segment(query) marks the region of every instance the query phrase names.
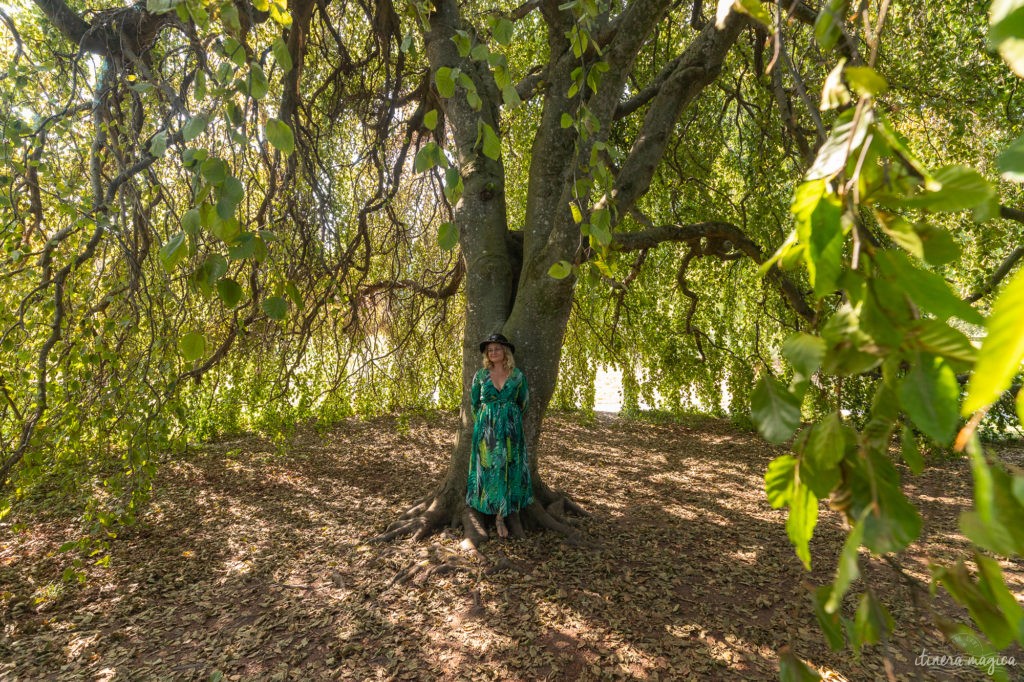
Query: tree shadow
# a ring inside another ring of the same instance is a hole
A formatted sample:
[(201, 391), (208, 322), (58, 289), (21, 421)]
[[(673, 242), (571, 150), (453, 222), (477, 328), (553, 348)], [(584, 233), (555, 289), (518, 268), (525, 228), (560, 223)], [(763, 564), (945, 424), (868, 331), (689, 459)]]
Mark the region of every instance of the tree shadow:
[[(550, 483), (570, 493), (594, 515), (576, 522), (595, 547), (571, 548), (550, 533), (532, 533), (524, 539), (484, 545), (491, 567), (458, 553), (459, 536), (448, 532), (421, 544), (406, 540), (382, 547), (362, 544), (443, 474), (456, 417), (445, 415), (436, 419), (349, 420), (324, 435), (301, 431), (282, 455), (269, 443), (253, 438), (220, 442), (168, 467), (144, 519), (114, 542), (109, 570), (90, 569), (90, 583), (49, 602), (5, 616), (0, 676), (64, 679), (207, 679), (218, 672), (233, 679), (774, 679), (783, 644), (837, 679), (881, 679), (885, 654), (902, 678), (942, 679), (940, 672), (913, 666), (922, 647), (936, 653), (953, 653), (910, 607), (910, 593), (887, 569), (865, 564), (865, 573), (901, 623), (888, 647), (869, 647), (860, 659), (827, 650), (813, 616), (806, 586), (829, 582), (844, 535), (839, 517), (824, 508), (812, 545), (815, 569), (805, 573), (785, 535), (785, 511), (770, 509), (763, 496), (762, 472), (779, 451), (720, 421), (702, 425), (653, 424), (601, 417), (588, 424), (560, 414), (550, 419), (541, 446), (542, 465)], [(908, 485), (927, 513), (925, 541), (908, 556), (911, 563), (937, 547), (961, 557), (966, 545), (956, 532), (956, 513), (969, 498), (971, 479), (963, 462), (949, 462)], [(43, 575), (26, 569), (60, 542), (54, 537), (49, 547), (24, 548), (16, 567), (5, 566), (14, 590), (25, 594)], [(448, 560), (458, 569), (417, 584), (394, 584), (392, 577), (408, 565)], [(1019, 565), (1006, 571), (1013, 590), (1024, 582)], [(942, 602), (946, 614), (964, 620), (964, 613)], [(956, 679), (972, 678), (974, 671), (955, 670)]]

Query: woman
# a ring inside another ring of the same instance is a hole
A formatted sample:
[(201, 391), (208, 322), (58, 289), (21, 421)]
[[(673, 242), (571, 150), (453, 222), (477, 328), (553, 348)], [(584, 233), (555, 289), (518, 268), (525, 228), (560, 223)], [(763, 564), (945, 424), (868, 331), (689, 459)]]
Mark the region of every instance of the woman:
[(525, 375), (514, 365), (514, 345), (502, 334), (493, 334), (480, 343), (484, 366), (474, 376), (471, 392), (474, 428), (468, 478), (466, 504), (481, 512), (494, 515), (499, 538), (509, 536), (504, 518), (533, 503), (532, 488), (522, 418), (528, 404), (528, 389)]

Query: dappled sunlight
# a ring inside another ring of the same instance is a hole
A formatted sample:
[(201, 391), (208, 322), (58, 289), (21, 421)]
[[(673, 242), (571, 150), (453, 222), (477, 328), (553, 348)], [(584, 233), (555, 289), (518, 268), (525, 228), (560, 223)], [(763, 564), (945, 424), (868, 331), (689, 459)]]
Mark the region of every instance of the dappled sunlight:
[[(76, 678), (161, 677), (173, 665), (179, 675), (207, 679), (216, 671), (242, 679), (300, 676), (358, 680), (441, 679), (775, 679), (779, 648), (787, 644), (828, 681), (883, 679), (882, 648), (867, 648), (860, 662), (825, 647), (810, 608), (805, 585), (830, 581), (843, 539), (841, 516), (824, 506), (812, 543), (816, 565), (806, 574), (785, 535), (785, 511), (771, 509), (763, 497), (763, 470), (779, 451), (719, 421), (705, 427), (631, 422), (601, 415), (591, 423), (556, 414), (549, 421), (541, 443), (542, 468), (549, 483), (567, 491), (593, 515), (573, 522), (593, 546), (569, 547), (547, 533), (531, 533), (525, 540), (489, 543), (481, 549), (492, 562), (503, 556), (507, 570), (495, 573), (458, 550), (461, 534), (446, 531), (423, 542), (365, 543), (444, 472), (455, 415), (397, 425), (395, 418), (349, 421), (324, 434), (298, 433), (284, 453), (267, 448), (261, 439), (233, 439), (166, 466), (148, 513), (111, 546), (110, 569), (87, 566), (89, 581), (84, 587), (41, 579), (45, 567), (55, 576), (72, 557), (54, 552), (68, 531), (28, 529), (0, 548), (0, 562), (18, 618), (5, 624), (18, 676), (31, 679), (66, 665)], [(928, 509), (925, 535), (901, 561), (910, 574), (925, 581), (928, 557), (966, 556), (956, 523), (971, 488), (965, 463), (954, 463), (955, 473), (929, 470), (913, 480), (913, 494)], [(917, 626), (908, 593), (889, 570), (862, 557), (862, 568), (902, 622), (889, 646), (899, 679), (909, 679), (919, 648), (941, 649), (940, 634)], [(449, 560), (457, 570), (405, 585), (391, 582), (399, 570)], [(1011, 590), (1022, 591), (1021, 567), (1003, 562)]]

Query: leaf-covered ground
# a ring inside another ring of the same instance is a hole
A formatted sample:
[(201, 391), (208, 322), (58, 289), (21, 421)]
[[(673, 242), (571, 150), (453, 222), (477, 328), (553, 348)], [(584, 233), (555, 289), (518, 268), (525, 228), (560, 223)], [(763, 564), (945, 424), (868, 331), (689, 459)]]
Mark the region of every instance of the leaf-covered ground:
[[(561, 415), (549, 419), (541, 450), (548, 482), (569, 492), (593, 513), (577, 522), (595, 546), (570, 548), (549, 532), (483, 546), (496, 571), (459, 552), (457, 534), (380, 546), (364, 544), (442, 475), (455, 420), (451, 414), (347, 422), (326, 432), (300, 431), (282, 455), (269, 443), (253, 438), (230, 440), (202, 448), (162, 469), (149, 512), (112, 544), (109, 568), (92, 567), (84, 587), (61, 582), (60, 573), (74, 556), (56, 549), (77, 531), (69, 521), (14, 519), (0, 530), (0, 592), (3, 626), (0, 642), (0, 679), (214, 679), (595, 680), (774, 679), (780, 648), (786, 645), (829, 680), (912, 679), (975, 679), (978, 671), (916, 666), (919, 654), (956, 654), (913, 604), (911, 593), (888, 566), (872, 564), (866, 572), (899, 623), (889, 644), (869, 647), (857, 662), (849, 652), (833, 653), (824, 644), (809, 606), (808, 587), (828, 581), (843, 539), (838, 516), (825, 508), (812, 545), (816, 570), (806, 574), (785, 537), (784, 512), (768, 507), (761, 476), (777, 450), (725, 422), (648, 423), (601, 415), (591, 422)], [(912, 481), (910, 491), (926, 513), (925, 536), (903, 560), (907, 570), (923, 580), (928, 559), (965, 555), (955, 518), (969, 502), (971, 479), (965, 462), (945, 457)], [(453, 570), (393, 583), (394, 575), (414, 564), (429, 569), (440, 561)], [(1013, 591), (1022, 594), (1024, 566), (1003, 562)], [(939, 611), (963, 621), (965, 613), (943, 601)], [(1024, 676), (1024, 658), (1018, 650), (1011, 678)]]

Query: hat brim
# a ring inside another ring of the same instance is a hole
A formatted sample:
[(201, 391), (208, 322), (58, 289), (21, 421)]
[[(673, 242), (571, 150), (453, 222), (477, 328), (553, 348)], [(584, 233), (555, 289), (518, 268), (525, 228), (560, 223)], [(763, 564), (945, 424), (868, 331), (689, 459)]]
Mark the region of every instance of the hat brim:
[(511, 353), (515, 354), (515, 348), (513, 344), (506, 342), (495, 340), (488, 340), (480, 343), (479, 347), (481, 353), (485, 353), (487, 346), (493, 343), (499, 344), (508, 348)]

